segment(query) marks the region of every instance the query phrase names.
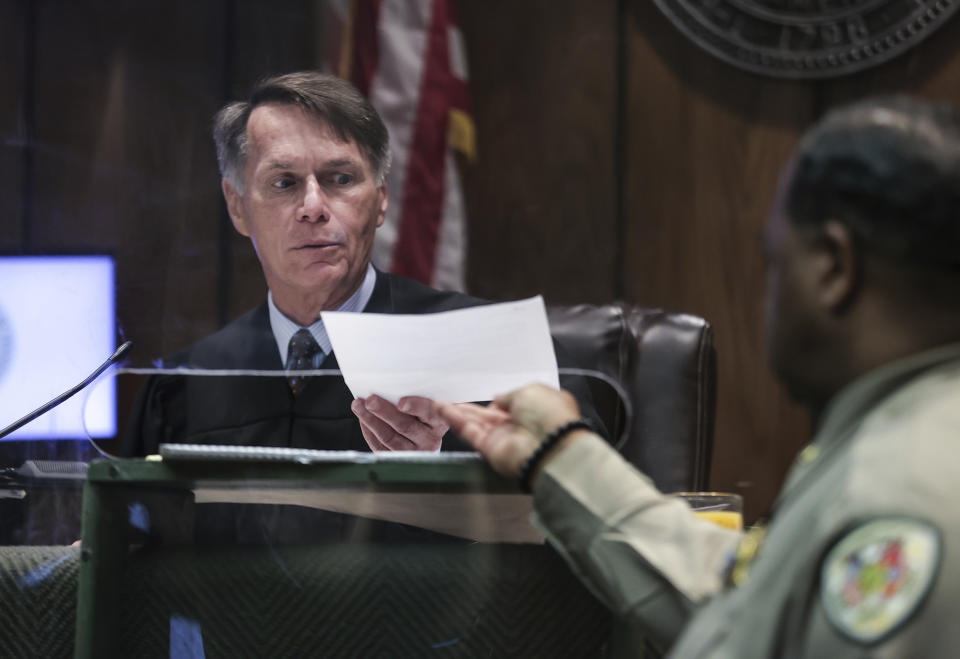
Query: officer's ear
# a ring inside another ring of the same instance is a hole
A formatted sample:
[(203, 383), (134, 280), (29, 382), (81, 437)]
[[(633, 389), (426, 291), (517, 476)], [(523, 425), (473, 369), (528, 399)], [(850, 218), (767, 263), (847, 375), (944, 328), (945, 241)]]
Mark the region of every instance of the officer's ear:
[(230, 217), (236, 230), (242, 235), (249, 237), (250, 233), (242, 196), (228, 179), (222, 178), (221, 187)]
[(833, 312), (843, 311), (855, 299), (861, 283), (861, 259), (853, 233), (847, 225), (837, 220), (828, 220), (822, 224), (814, 239), (814, 248), (817, 253), (815, 260), (817, 293), (821, 305), (826, 309)]

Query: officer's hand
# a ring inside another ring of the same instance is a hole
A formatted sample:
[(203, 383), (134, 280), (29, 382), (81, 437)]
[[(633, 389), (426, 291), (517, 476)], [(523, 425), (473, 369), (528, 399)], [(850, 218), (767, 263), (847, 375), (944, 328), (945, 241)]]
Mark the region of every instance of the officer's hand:
[(450, 427), (435, 411), (431, 399), (415, 396), (401, 398), (396, 406), (375, 394), (365, 399), (359, 398), (353, 401), (351, 408), (359, 419), (362, 432), (365, 439), (372, 451), (420, 450), (427, 451), (439, 451), (443, 436)]
[(571, 395), (542, 385), (532, 385), (506, 395), (497, 397), (491, 405), (485, 407), (469, 404), (456, 405), (440, 402), (436, 404), (437, 411), (450, 425), (455, 432), (469, 443), (489, 461), (495, 470), (508, 477), (519, 477), (522, 467), (546, 435), (556, 428), (579, 417), (579, 408)]
[(515, 423), (524, 428), (536, 437), (540, 441), (557, 428), (569, 422), (580, 418), (580, 411), (576, 400), (570, 393), (540, 384), (533, 384), (504, 395), (496, 397), (493, 404), (497, 407), (508, 412)]

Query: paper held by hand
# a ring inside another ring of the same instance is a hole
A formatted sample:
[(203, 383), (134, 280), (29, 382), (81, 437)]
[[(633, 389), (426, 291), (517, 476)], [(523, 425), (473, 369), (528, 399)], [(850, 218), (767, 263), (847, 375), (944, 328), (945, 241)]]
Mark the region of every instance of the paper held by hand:
[(354, 396), (362, 398), (375, 394), (395, 403), (402, 397), (412, 395), (455, 402), (484, 401), (522, 386), (536, 382), (559, 388), (558, 370), (543, 299), (538, 296), (526, 300), (488, 305), (438, 313), (415, 315), (336, 312), (323, 312), (321, 316), (345, 381)]

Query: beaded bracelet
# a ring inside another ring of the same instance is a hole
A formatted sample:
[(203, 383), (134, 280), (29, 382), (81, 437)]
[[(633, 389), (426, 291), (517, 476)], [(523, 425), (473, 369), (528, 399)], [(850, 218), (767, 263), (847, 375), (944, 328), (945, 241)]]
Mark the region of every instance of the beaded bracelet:
[(553, 448), (561, 439), (574, 430), (583, 429), (596, 432), (596, 426), (590, 419), (581, 418), (569, 422), (560, 426), (547, 435), (541, 443), (528, 458), (521, 469), (519, 480), (522, 489), (527, 492), (532, 492), (532, 485), (531, 480), (535, 469), (549, 450)]

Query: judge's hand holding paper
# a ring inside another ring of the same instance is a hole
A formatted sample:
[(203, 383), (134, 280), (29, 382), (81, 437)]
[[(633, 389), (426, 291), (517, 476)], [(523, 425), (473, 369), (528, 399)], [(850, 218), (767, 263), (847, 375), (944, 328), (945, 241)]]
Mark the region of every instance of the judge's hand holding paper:
[(373, 393), (366, 398), (356, 398), (351, 405), (351, 409), (358, 418), (363, 436), (372, 451), (402, 451), (407, 450), (440, 451), (443, 437), (449, 428), (448, 424), (434, 412), (432, 400), (419, 396), (406, 396), (400, 399), (395, 404)]
[(527, 300), (424, 315), (324, 312), (322, 316), (345, 381), (355, 399), (351, 408), (360, 420), (365, 439), (372, 450), (439, 450), (442, 437), (449, 425), (434, 410), (433, 399), (460, 402), (492, 400), (496, 393), (533, 382), (559, 387), (557, 364), (542, 297)]

